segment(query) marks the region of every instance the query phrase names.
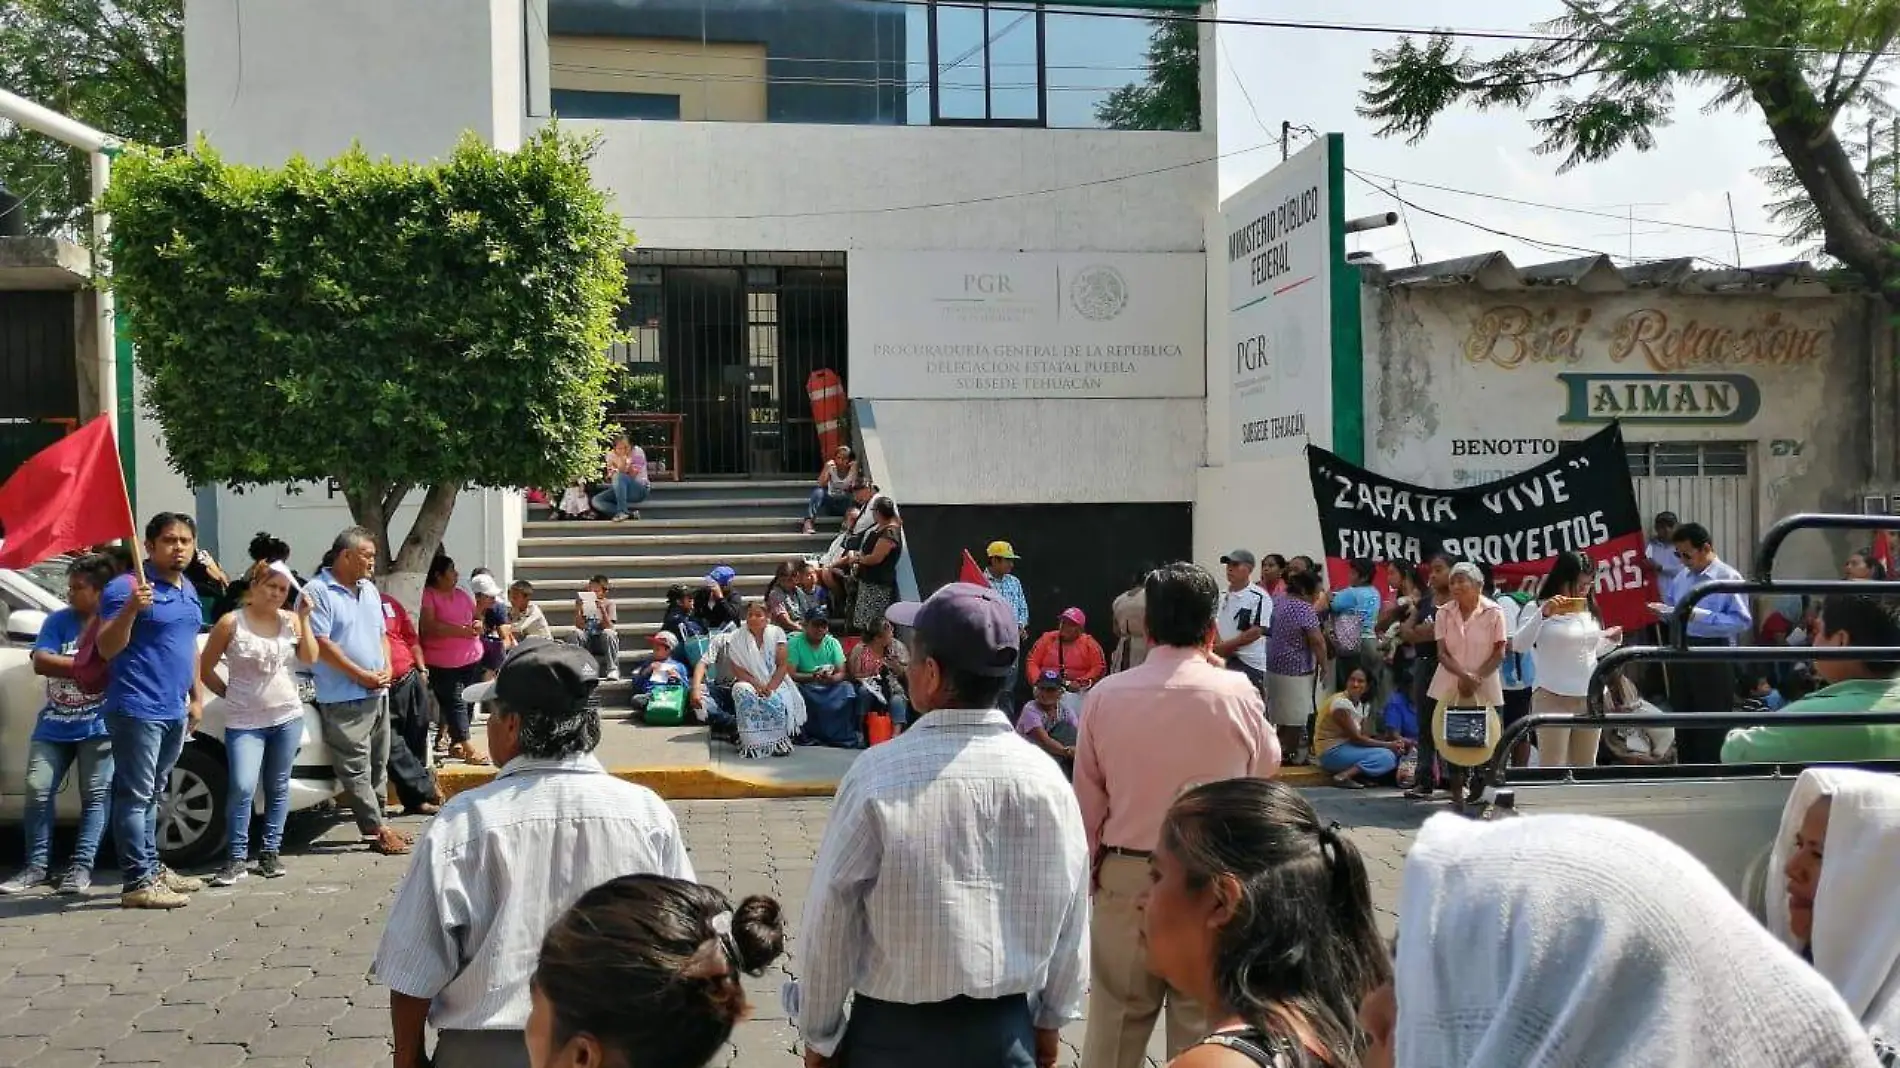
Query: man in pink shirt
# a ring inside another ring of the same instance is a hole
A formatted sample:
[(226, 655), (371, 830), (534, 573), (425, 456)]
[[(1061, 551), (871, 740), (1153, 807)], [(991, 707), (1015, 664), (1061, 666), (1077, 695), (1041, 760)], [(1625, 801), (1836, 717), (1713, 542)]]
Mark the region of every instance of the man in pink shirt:
[(1075, 787), (1095, 868), (1095, 892), (1091, 931), (1091, 985), (1081, 1068), (1138, 1068), (1157, 1018), (1166, 1007), (1169, 1058), (1204, 1036), (1204, 1009), (1148, 973), (1136, 901), (1149, 884), (1148, 865), (1169, 805), (1184, 790), (1207, 782), (1242, 777), (1271, 777), (1280, 765), (1281, 752), (1259, 691), (1245, 676), (1216, 666), (1210, 656), (1221, 593), (1212, 575), (1196, 565), (1175, 562), (1150, 573), (1144, 584), (1151, 651), (1143, 664), (1100, 681), (1086, 698), (1076, 753)]

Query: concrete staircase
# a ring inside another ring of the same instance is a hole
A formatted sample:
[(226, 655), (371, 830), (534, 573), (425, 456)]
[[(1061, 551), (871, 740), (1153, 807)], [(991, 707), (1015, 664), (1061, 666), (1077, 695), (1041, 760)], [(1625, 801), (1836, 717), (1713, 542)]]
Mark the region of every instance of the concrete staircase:
[[(622, 521), (554, 521), (543, 506), (532, 506), (515, 554), (514, 575), (534, 583), (536, 600), (559, 638), (571, 634), (575, 593), (596, 573), (608, 576), (618, 615), (623, 677), (648, 657), (647, 639), (658, 630), (665, 610), (665, 590), (676, 582), (697, 587), (712, 568), (723, 563), (738, 570), (737, 588), (748, 598), (762, 596), (778, 564), (788, 558), (821, 553), (832, 535), (799, 533), (811, 484), (806, 481), (690, 481), (654, 484), (650, 498), (638, 507), (642, 519)], [(631, 686), (624, 681), (602, 684), (603, 702), (624, 705)]]

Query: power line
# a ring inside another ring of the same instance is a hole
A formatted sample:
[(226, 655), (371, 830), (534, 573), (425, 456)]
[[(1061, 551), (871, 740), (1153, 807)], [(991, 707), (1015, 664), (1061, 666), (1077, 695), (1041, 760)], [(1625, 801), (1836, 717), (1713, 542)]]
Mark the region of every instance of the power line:
[[(1672, 51), (1682, 47), (1678, 40), (1657, 41), (1623, 37), (1555, 34), (1528, 30), (1409, 26), (1405, 25), (1212, 16), (1143, 10), (1092, 10), (1071, 13), (1087, 17), (1162, 23), (1170, 22), (1203, 25), (1407, 36), (1443, 36), (1464, 39), (1550, 44), (1604, 44), (1653, 48)], [(1729, 44), (1722, 47), (1733, 52), (1856, 57), (1881, 56), (1887, 53), (1864, 49), (1838, 50), (1803, 45)], [(983, 11), (991, 5), (983, 0), (861, 0), (866, 3), (909, 8), (957, 8)]]
[(1615, 259), (1613, 255), (1597, 250), (1532, 238), (1427, 208), (1380, 186), (1364, 174), (1349, 168), (1347, 172), (1383, 196), (1389, 197), (1411, 210), (1422, 214), (1469, 227), (1556, 253), (1578, 253)]
[(814, 218), (893, 213), (969, 206), (1051, 195), (1134, 180), (1201, 166), (1276, 146), (1274, 142), (1267, 142), (1228, 152), (1146, 170), (1039, 189), (936, 202), (802, 212), (743, 214), (645, 215), (623, 215), (623, 220), (631, 222), (654, 221), (694, 221), (717, 220), (747, 221)]
[[(1618, 222), (1662, 226), (1719, 233), (1727, 235), (1732, 232), (1728, 227), (1712, 226), (1668, 220), (1646, 218), (1528, 200), (1502, 195), (1452, 187), (1411, 179), (1404, 179), (1405, 183), (1416, 187), (1492, 201), (1613, 220)], [(1732, 231), (1741, 235), (1779, 240), (1786, 235), (1744, 230)], [(1366, 171), (1366, 176), (1394, 183), (1401, 179)]]

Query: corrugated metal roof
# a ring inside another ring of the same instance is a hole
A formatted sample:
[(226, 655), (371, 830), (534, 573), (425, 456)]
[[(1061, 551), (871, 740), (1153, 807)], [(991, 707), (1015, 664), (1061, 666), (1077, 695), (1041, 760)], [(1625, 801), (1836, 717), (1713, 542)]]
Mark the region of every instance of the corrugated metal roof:
[(1471, 286), (1487, 290), (1555, 289), (1566, 288), (1588, 293), (1667, 289), (1693, 293), (1771, 293), (1784, 296), (1822, 296), (1860, 289), (1850, 278), (1824, 274), (1805, 261), (1735, 268), (1697, 269), (1694, 259), (1666, 259), (1619, 266), (1608, 256), (1588, 256), (1519, 267), (1502, 252), (1491, 252), (1409, 267), (1387, 269), (1375, 264), (1363, 264), (1368, 283), (1389, 288)]

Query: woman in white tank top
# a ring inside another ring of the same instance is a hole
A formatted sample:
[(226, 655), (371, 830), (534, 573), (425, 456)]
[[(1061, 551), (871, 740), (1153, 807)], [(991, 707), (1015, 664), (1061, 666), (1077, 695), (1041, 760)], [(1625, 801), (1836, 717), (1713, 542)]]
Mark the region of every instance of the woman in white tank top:
[(292, 592), (293, 580), (285, 566), (260, 562), (253, 568), (243, 606), (216, 621), (200, 657), (200, 677), (222, 701), (229, 772), (227, 817), (228, 862), (210, 881), (213, 886), (231, 886), (246, 876), (253, 801), (261, 784), (264, 791), (266, 824), (258, 859), (258, 874), (271, 879), (285, 874), (278, 855), (288, 811), (290, 773), (302, 740), (304, 704), (295, 675), (299, 667), (314, 664), (319, 649), (307, 622), (312, 602), (301, 598), (294, 613), (283, 609)]

